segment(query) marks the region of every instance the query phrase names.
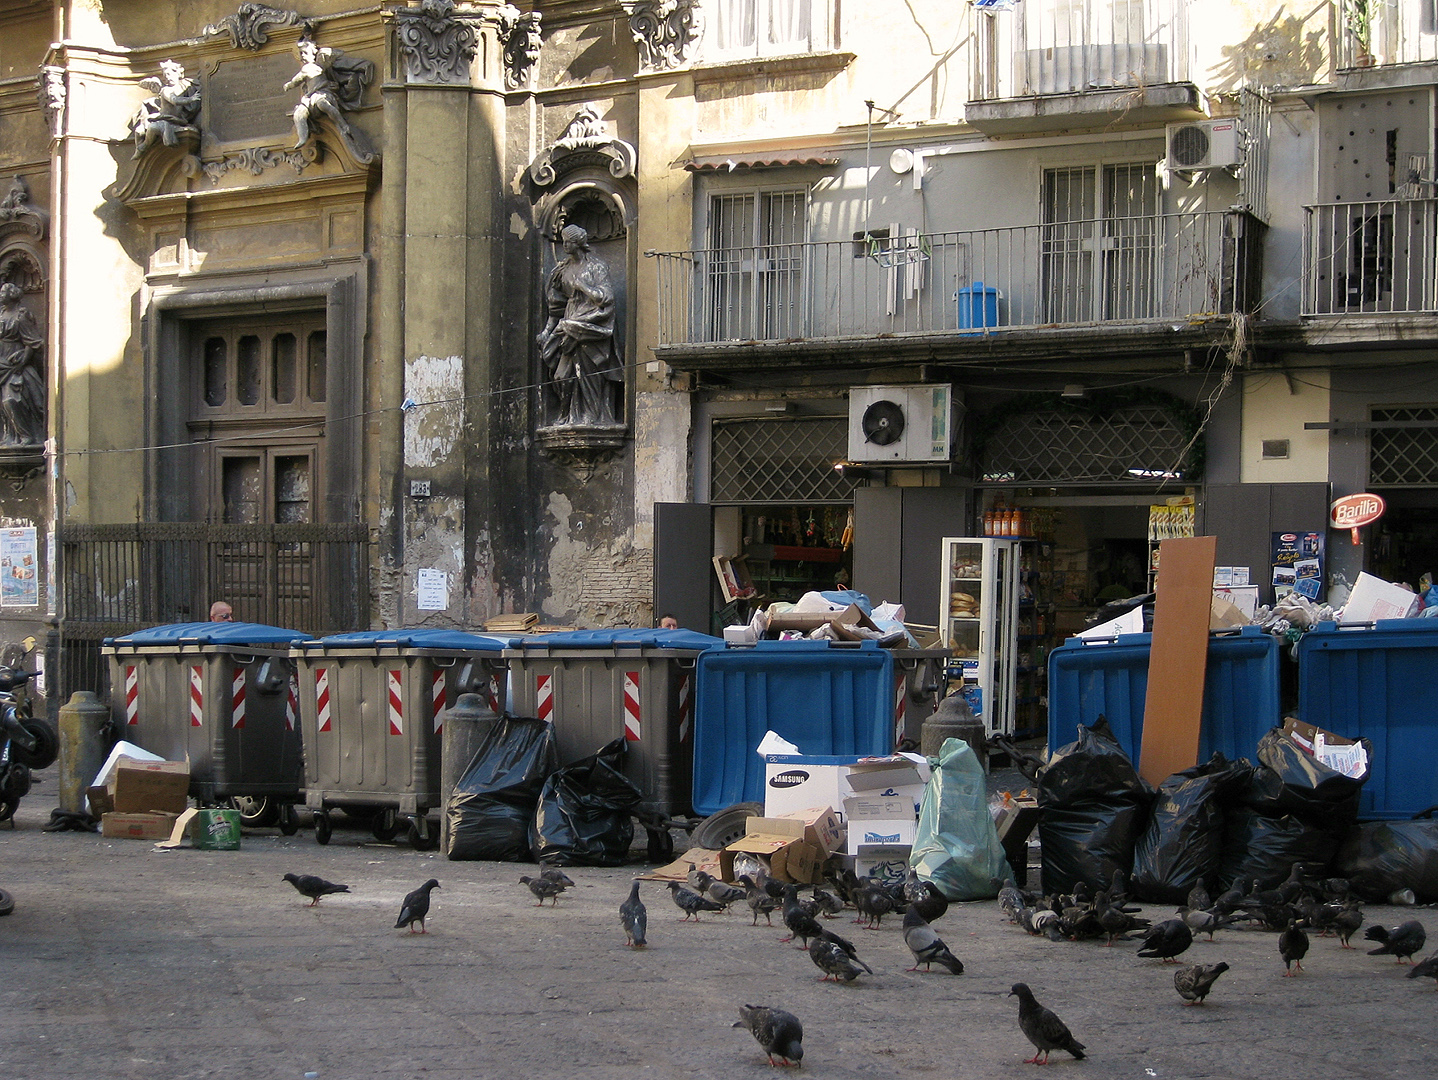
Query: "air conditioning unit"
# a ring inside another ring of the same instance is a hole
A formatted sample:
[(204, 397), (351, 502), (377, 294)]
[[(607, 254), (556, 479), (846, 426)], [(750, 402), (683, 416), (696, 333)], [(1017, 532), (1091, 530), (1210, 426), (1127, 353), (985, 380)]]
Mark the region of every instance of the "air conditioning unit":
[(1233, 118), (1166, 125), (1166, 164), (1170, 171), (1190, 171), (1233, 167), (1243, 163), (1245, 146), (1239, 121)]
[(850, 388), (848, 460), (857, 463), (924, 463), (949, 461), (952, 455), (955, 431), (955, 395), (952, 385), (867, 386)]

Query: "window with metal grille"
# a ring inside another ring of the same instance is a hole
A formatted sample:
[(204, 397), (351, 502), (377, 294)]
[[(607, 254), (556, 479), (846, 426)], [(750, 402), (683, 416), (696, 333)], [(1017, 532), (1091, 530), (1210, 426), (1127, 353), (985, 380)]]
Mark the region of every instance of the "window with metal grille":
[(1438, 405), (1395, 408), (1375, 408), (1371, 410), (1371, 420), (1376, 423), (1428, 423), (1436, 426), (1377, 428), (1370, 431), (1370, 485), (1374, 487), (1408, 487), (1438, 485)]
[(791, 418), (778, 417), (714, 420), (712, 434), (711, 503), (852, 502), (856, 480), (845, 478), (834, 466), (847, 456), (848, 424), (846, 417)]
[(1038, 410), (1009, 416), (985, 438), (982, 456), (982, 479), (989, 483), (1151, 483), (1162, 480), (1192, 480), (1191, 455), (1183, 453), (1189, 438), (1171, 411), (1158, 404), (1125, 405), (1104, 413), (1074, 410)]
[(804, 335), (805, 312), (802, 300), (804, 246), (807, 218), (807, 190), (802, 189), (716, 194), (709, 201), (709, 251), (704, 287), (704, 310), (712, 340), (782, 339)]
[(1061, 168), (1044, 170), (1041, 203), (1043, 225), (1042, 272), (1045, 321), (1065, 323), (1152, 318), (1155, 310), (1156, 248), (1159, 204), (1157, 178), (1152, 163), (1128, 163), (1091, 167)]

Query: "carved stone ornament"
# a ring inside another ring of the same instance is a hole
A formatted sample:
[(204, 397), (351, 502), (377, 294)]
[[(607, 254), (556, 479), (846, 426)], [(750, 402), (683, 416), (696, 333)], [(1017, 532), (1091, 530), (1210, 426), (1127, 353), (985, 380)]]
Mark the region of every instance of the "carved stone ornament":
[(64, 67), (52, 65), (41, 66), (37, 97), (44, 111), (52, 137), (57, 137), (61, 134), (67, 94)]
[(585, 104), (552, 145), (541, 152), (529, 166), (529, 176), (536, 186), (548, 187), (562, 174), (586, 164), (604, 165), (615, 179), (621, 179), (635, 174), (636, 150), (631, 144), (607, 134), (597, 108), (591, 104)]
[(269, 39), (269, 31), (275, 28), (304, 25), (305, 21), (298, 12), (273, 8), (260, 4), (246, 2), (240, 5), (236, 13), (203, 28), (202, 34), (209, 36), (228, 34), (234, 47), (257, 52)]
[(396, 28), (396, 36), (410, 83), (468, 83), (471, 64), (478, 49), (477, 15), (456, 14), (454, 0), (424, 0), (418, 8), (400, 8), (393, 11)]
[(31, 202), (30, 192), (24, 180), (17, 175), (11, 181), (0, 203), (0, 238), (14, 230), (29, 233), (35, 240), (43, 240), (48, 233), (49, 217), (48, 212)]
[(529, 87), (532, 74), (536, 69), (542, 46), (541, 15), (536, 11), (521, 13), (511, 5), (505, 5), (498, 13), (499, 34), (503, 49), (506, 88), (511, 90)]
[(671, 70), (686, 64), (702, 38), (704, 29), (704, 17), (697, 0), (620, 0), (621, 6), (629, 19), (629, 28), (639, 52), (641, 72)]
[(338, 49), (320, 47), (306, 36), (299, 41), (297, 49), (301, 62), (300, 71), (283, 86), (286, 91), (299, 86), (302, 94), (292, 113), (296, 138), (292, 150), (300, 150), (315, 140), (317, 123), (323, 118), (332, 124), (350, 155), (362, 166), (372, 163), (377, 155), (364, 132), (350, 124), (346, 114), (360, 107), (365, 89), (375, 78), (375, 64), (367, 59), (348, 56)]
[(227, 154), (219, 160), (205, 162), (202, 168), (205, 175), (213, 183), (217, 183), (227, 173), (233, 171), (247, 171), (256, 176), (269, 169), (288, 164), (298, 174), (319, 159), (318, 146), (312, 143), (298, 149), (285, 150), (281, 148), (263, 147), (245, 148), (235, 153)]
[(141, 105), (130, 124), (135, 144), (134, 158), (138, 158), (154, 145), (177, 146), (182, 135), (199, 132), (196, 124), (201, 105), (201, 91), (199, 82), (187, 77), (183, 66), (171, 59), (160, 63), (161, 75), (157, 78), (147, 78), (141, 81), (141, 86), (152, 93)]

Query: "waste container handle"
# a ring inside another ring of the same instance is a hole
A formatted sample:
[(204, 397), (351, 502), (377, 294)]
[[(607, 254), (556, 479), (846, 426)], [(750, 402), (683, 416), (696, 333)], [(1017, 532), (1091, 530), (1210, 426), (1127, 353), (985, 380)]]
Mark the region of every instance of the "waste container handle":
[(693, 670), (697, 665), (697, 656), (689, 658), (675, 657), (674, 662), (677, 667)]
[(236, 662), (242, 666), (246, 666), (253, 663), (258, 659), (258, 655), (230, 652), (228, 655)]
[(432, 665), (439, 668), (449, 668), (455, 666), (459, 663), (459, 657), (454, 656), (449, 658), (437, 657), (431, 657)]
[(1111, 644), (1116, 642), (1118, 634), (1111, 636), (1097, 637), (1079, 638), (1086, 645), (1106, 643)]

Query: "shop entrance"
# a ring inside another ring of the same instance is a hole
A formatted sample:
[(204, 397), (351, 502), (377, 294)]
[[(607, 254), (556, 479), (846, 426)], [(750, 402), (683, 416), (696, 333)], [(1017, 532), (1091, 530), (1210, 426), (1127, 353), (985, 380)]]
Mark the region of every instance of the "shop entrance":
[(1388, 505), (1384, 515), (1374, 527), (1371, 541), (1370, 572), (1389, 581), (1403, 582), (1418, 590), (1424, 573), (1438, 577), (1438, 492), (1433, 489), (1402, 489), (1385, 491), (1377, 489)]

